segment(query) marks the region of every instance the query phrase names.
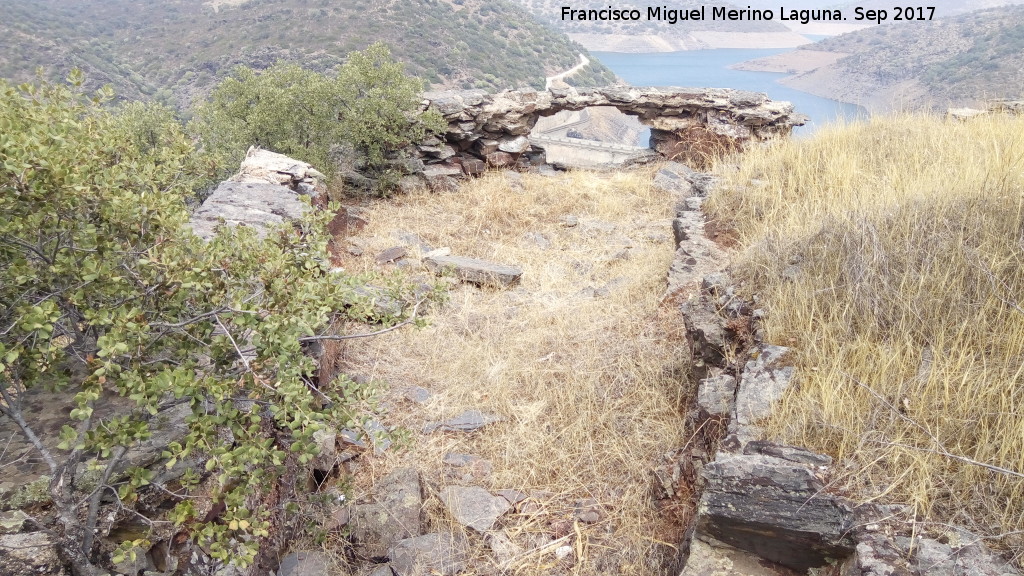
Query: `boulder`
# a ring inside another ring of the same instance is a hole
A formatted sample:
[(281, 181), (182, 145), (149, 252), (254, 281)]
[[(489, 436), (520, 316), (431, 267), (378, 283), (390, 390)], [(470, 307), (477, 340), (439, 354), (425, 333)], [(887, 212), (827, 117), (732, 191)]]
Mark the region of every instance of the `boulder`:
[(255, 229), (259, 236), (265, 236), (269, 228), (290, 220), (300, 219), (311, 209), (310, 204), (301, 200), (298, 193), (283, 185), (267, 183), (225, 181), (220, 184), (193, 215), (190, 222), (195, 234), (205, 239), (212, 238), (218, 225), (222, 224), (245, 226)]

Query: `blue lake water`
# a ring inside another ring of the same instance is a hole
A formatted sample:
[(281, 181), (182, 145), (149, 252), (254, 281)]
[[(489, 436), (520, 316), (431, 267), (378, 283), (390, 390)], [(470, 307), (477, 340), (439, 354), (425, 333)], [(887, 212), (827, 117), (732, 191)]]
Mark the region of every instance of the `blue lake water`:
[(732, 64), (785, 52), (785, 49), (716, 49), (661, 53), (630, 53), (592, 52), (596, 57), (619, 76), (634, 86), (664, 86), (732, 88), (767, 93), (772, 100), (792, 101), (797, 111), (810, 117), (808, 124), (795, 130), (795, 134), (807, 135), (826, 123), (852, 120), (867, 114), (861, 107), (816, 96), (781, 85), (776, 81), (787, 75), (776, 73), (740, 71), (727, 68)]

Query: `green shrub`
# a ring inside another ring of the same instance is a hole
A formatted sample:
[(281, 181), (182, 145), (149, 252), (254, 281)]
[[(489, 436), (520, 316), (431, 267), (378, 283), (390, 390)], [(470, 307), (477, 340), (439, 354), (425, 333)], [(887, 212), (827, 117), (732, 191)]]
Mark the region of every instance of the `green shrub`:
[(340, 144), (347, 144), (365, 156), (370, 170), (383, 169), (385, 157), (422, 138), (428, 130), (440, 131), (444, 123), (436, 113), (416, 115), (422, 82), (405, 75), (401, 63), (393, 61), (385, 44), (377, 43), (361, 52), (352, 52), (334, 77), (317, 73), (293, 64), (279, 63), (261, 73), (243, 66), (215, 89), (209, 102), (197, 109), (195, 126), (205, 145), (227, 165), (235, 165), (250, 145), (255, 145), (300, 159), (316, 166), (330, 177), (334, 171), (333, 149)]
[[(315, 383), (315, 362), (301, 350), (339, 311), (360, 300), (354, 295), (360, 280), (330, 269), (323, 227), (327, 212), (313, 212), (307, 219), (260, 238), (247, 228), (228, 228), (206, 243), (190, 233), (185, 199), (193, 193), (196, 156), (192, 143), (161, 107), (131, 106), (118, 115), (104, 108), (110, 93), (89, 99), (81, 94), (82, 74), (71, 73), (72, 87), (48, 84), (13, 86), (0, 82), (0, 415), (13, 419), (49, 467), (50, 493), (61, 527), (56, 533), (62, 553), (80, 574), (98, 574), (91, 556), (100, 500), (116, 494), (117, 506), (131, 506), (139, 488), (155, 481), (153, 470), (125, 467), (126, 450), (152, 435), (151, 425), (169, 405), (189, 405), (186, 437), (163, 448), (167, 466), (197, 457), (206, 467), (184, 475), (173, 488), (181, 497), (171, 516), (181, 529), (199, 540), (214, 558), (244, 566), (254, 559), (260, 539), (267, 536), (271, 511), (260, 498), (277, 485), (284, 467), (306, 464), (317, 452), (312, 434), (326, 424), (357, 426), (369, 397), (349, 380)], [(20, 409), (19, 397), (43, 385), (74, 395), (73, 424), (60, 430), (60, 452), (38, 437), (48, 429)], [(101, 418), (94, 408), (113, 393), (131, 401), (132, 410)], [(192, 493), (203, 481), (203, 496), (225, 507), (217, 520), (203, 518)], [(101, 471), (95, 488), (74, 485), (88, 459), (97, 457)]]

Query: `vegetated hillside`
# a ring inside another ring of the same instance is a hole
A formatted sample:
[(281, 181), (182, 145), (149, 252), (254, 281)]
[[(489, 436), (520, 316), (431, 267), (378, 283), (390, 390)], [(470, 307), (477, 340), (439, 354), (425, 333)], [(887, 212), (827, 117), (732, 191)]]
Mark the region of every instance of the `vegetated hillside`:
[[(1024, 6), (1006, 6), (928, 22), (895, 22), (831, 38), (807, 47), (812, 50), (849, 54), (836, 62), (784, 80), (786, 84), (817, 94), (874, 108), (927, 106), (944, 107), (950, 104), (968, 104), (974, 101), (1001, 97), (1020, 98), (1024, 93)], [(785, 57), (799, 60), (802, 52), (798, 50)]]
[[(749, 21), (737, 22), (712, 19), (712, 8), (723, 7), (731, 9), (748, 8), (717, 0), (703, 2), (692, 0), (668, 3), (657, 0), (637, 0), (612, 6), (617, 9), (638, 9), (641, 13), (641, 19), (636, 21), (586, 21), (562, 19), (562, 8), (566, 3), (553, 0), (515, 0), (539, 19), (566, 33), (592, 50), (621, 51), (660, 51), (731, 47), (744, 47), (751, 42), (759, 44), (755, 47), (795, 47), (807, 41), (777, 21)], [(648, 19), (648, 7), (686, 11), (705, 7), (705, 20), (677, 20), (674, 24), (667, 20)], [(571, 8), (578, 10), (599, 10), (609, 8), (609, 3), (602, 0), (582, 0), (571, 4)], [(778, 6), (773, 6), (777, 17)]]
[[(1023, 3), (1022, 0), (974, 0), (967, 2), (960, 0), (931, 0), (919, 4), (915, 3), (895, 3), (890, 0), (858, 0), (841, 4), (838, 6), (845, 12), (849, 11), (852, 15), (854, 8), (861, 7), (867, 10), (876, 10), (880, 9), (887, 10), (891, 18), (895, 15), (894, 6), (913, 6), (916, 10), (917, 6), (935, 7), (934, 17), (945, 17), (958, 15), (978, 10)], [(816, 3), (812, 0), (805, 3)], [(762, 3), (769, 0), (761, 0)]]
[(1024, 344), (1021, 296), (1024, 291), (1024, 255), (1018, 242), (1024, 221), (1023, 116), (988, 115), (957, 123), (935, 115), (874, 116), (870, 121), (823, 129), (812, 138), (749, 149), (735, 165), (722, 163), (723, 182), (704, 206), (721, 229), (733, 229), (741, 247), (733, 266), (767, 312), (764, 328), (769, 341), (790, 346), (798, 380), (768, 425), (770, 436), (835, 456), (833, 485), (860, 500), (908, 504), (893, 515), (918, 529), (946, 531), (950, 521), (973, 530), (985, 543), (1010, 551), (1019, 564), (1024, 555), (1024, 411), (1019, 409), (1024, 387), (1021, 360)]
[[(340, 64), (349, 51), (362, 49), (379, 40), (389, 43), (396, 58), (406, 63), (407, 71), (435, 85), (494, 89), (525, 86), (543, 87), (544, 76), (574, 66), (584, 49), (561, 34), (534, 21), (524, 10), (504, 0), (458, 0), (453, 4), (435, 0), (391, 0), (383, 3), (366, 0), (254, 0), (214, 6), (199, 0), (169, 0), (155, 3), (138, 0), (6, 0), (0, 20), (0, 75), (21, 81), (32, 77), (37, 66), (45, 67), (49, 77), (62, 77), (74, 65), (85, 69), (92, 85), (112, 84), (119, 96), (131, 99), (149, 96), (183, 106), (209, 89), (239, 63), (261, 69), (279, 60), (293, 61), (321, 72)], [(614, 75), (596, 61), (573, 79), (578, 85), (613, 83)]]

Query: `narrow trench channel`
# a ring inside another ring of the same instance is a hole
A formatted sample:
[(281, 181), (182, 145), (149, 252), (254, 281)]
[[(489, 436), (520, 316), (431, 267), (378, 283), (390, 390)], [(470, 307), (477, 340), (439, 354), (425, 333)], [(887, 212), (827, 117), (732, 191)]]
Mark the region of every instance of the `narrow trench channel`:
[[(346, 373), (386, 383), (383, 421), (412, 431), (410, 450), (390, 450), (362, 460), (354, 475), (356, 495), (371, 493), (374, 483), (398, 467), (413, 466), (419, 473), (426, 497), (423, 513), (428, 532), (466, 531), (474, 549), (466, 574), (669, 574), (678, 569), (679, 549), (690, 514), (690, 489), (668, 465), (690, 436), (684, 417), (690, 404), (689, 357), (677, 304), (666, 300), (666, 278), (674, 253), (672, 225), (674, 198), (652, 185), (652, 167), (611, 173), (571, 172), (554, 175), (493, 173), (445, 194), (422, 193), (369, 204), (360, 210), (367, 227), (346, 239), (342, 265), (351, 272), (401, 268), (411, 281), (437, 281), (418, 263), (423, 251), (447, 247), (454, 254), (519, 266), (525, 271), (519, 284), (510, 288), (481, 288), (441, 278), (448, 291), (447, 301), (426, 311), (427, 327), (394, 331), (376, 338), (345, 341), (328, 351)], [(495, 547), (495, 536), (482, 537), (452, 521), (436, 495), (450, 485), (479, 486), (489, 491), (514, 490), (526, 497), (500, 518), (494, 529), (509, 546)], [(472, 408), (501, 419), (475, 432), (422, 432), (425, 424), (450, 418)], [(394, 263), (380, 264), (374, 256), (401, 245), (408, 255)], [(450, 466), (452, 454), (471, 455), (476, 463), (468, 467)], [(412, 401), (409, 391), (421, 388), (430, 393), (425, 402)]]

